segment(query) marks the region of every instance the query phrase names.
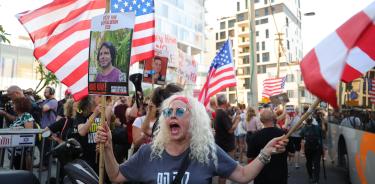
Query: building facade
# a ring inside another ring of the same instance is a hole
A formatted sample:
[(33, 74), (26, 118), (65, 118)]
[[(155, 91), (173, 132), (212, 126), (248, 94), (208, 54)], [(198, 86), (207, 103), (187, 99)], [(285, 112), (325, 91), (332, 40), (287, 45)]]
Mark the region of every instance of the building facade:
[[(30, 88), (34, 89), (38, 84), (40, 80), (40, 76), (37, 71), (38, 63), (35, 59), (33, 55), (33, 49), (22, 46), (15, 46), (3, 44), (0, 44), (0, 90), (5, 90), (12, 85), (16, 85), (23, 89), (27, 89)], [(52, 86), (56, 88), (55, 96), (59, 99), (65, 96), (63, 93), (66, 87), (60, 84), (56, 86)], [(43, 96), (42, 91), (41, 96)]]
[(37, 75), (36, 68), (38, 65), (33, 56), (33, 50), (28, 48), (19, 47), (1, 44), (0, 45), (0, 90), (6, 90), (10, 86), (16, 84), (16, 85), (25, 84), (21, 87), (25, 89), (28, 88), (33, 88), (37, 85), (38, 81), (38, 77)]
[[(290, 100), (290, 104), (299, 105), (312, 102), (312, 96), (308, 94), (304, 86), (299, 66), (299, 62), (302, 58), (301, 22), (300, 1), (298, 0), (293, 1), (281, 0), (253, 0), (255, 12), (255, 47), (255, 57), (256, 67), (257, 87), (257, 101), (261, 102), (262, 98), (263, 84), (264, 79), (275, 78), (279, 73), (279, 77), (287, 77), (284, 90), (288, 95)], [(250, 22), (250, 0), (237, 0), (237, 9), (236, 14), (231, 17), (226, 17), (219, 20), (219, 24), (215, 39), (216, 43), (216, 50), (220, 48), (224, 42), (229, 38), (232, 42), (233, 52), (237, 78), (237, 87), (233, 88), (229, 88), (224, 91), (228, 96), (230, 103), (243, 103), (247, 104), (251, 99), (251, 76), (253, 72), (250, 59), (251, 49), (250, 36), (251, 32), (249, 28)]]
[[(204, 55), (204, 27), (205, 21), (204, 17), (205, 11), (204, 4), (204, 0), (193, 0), (189, 1), (179, 0), (155, 0), (155, 24), (156, 22), (155, 29), (156, 27), (155, 34), (158, 35), (167, 35), (176, 38), (177, 42), (177, 47), (189, 56), (193, 56), (198, 65), (202, 64), (203, 59)], [(143, 66), (136, 63), (131, 69), (131, 73), (142, 72)], [(184, 87), (192, 93), (195, 86), (194, 84), (186, 84)], [(175, 82), (174, 80), (175, 76), (167, 76), (167, 82)], [(147, 88), (147, 84), (145, 87)]]

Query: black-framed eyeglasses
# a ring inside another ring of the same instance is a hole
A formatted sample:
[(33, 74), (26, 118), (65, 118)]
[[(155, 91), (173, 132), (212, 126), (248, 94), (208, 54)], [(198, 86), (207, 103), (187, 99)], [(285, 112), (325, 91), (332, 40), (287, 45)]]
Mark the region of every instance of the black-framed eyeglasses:
[(175, 109), (171, 108), (167, 108), (162, 111), (163, 112), (163, 116), (166, 118), (168, 118), (172, 116), (174, 111), (175, 111), (175, 116), (179, 118), (182, 118), (184, 115), (187, 110), (188, 112), (188, 109), (186, 108), (179, 107)]

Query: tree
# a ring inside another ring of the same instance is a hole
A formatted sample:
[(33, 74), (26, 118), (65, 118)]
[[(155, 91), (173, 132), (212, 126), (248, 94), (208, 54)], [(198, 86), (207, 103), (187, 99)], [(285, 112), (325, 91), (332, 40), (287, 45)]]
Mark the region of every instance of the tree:
[(2, 42), (6, 43), (10, 43), (10, 40), (6, 37), (10, 35), (11, 34), (6, 33), (1, 24), (0, 26), (0, 44)]
[(41, 76), (40, 80), (38, 84), (35, 88), (35, 93), (37, 94), (47, 86), (51, 84), (58, 84), (60, 83), (56, 76), (51, 72), (46, 69), (43, 65), (43, 64), (38, 61), (38, 65), (39, 64), (36, 70), (39, 75)]

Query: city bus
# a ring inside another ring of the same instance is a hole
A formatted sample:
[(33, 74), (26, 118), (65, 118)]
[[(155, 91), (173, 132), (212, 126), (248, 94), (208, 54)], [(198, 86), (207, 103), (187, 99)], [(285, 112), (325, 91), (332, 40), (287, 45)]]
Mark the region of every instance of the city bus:
[[(369, 72), (363, 77), (348, 84), (341, 84), (340, 87), (343, 92), (337, 96), (346, 103), (342, 103), (341, 108), (334, 110), (329, 108), (328, 119), (328, 124), (327, 143), (329, 156), (335, 164), (345, 169), (348, 180), (353, 184), (370, 184), (375, 183), (375, 115), (374, 106), (369, 98), (369, 91), (373, 86), (368, 84), (374, 79), (374, 71)], [(358, 94), (353, 96), (353, 91)]]

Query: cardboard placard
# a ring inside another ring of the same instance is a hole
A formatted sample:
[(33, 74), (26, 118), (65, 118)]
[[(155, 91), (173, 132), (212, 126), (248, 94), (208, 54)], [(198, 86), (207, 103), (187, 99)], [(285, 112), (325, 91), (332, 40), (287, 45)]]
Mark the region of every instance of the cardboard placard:
[(289, 101), (288, 95), (285, 93), (280, 93), (282, 94), (275, 95), (270, 97), (270, 99), (272, 103), (273, 104), (277, 106), (277, 105), (284, 104), (288, 103)]
[(167, 69), (168, 63), (168, 59), (167, 57), (163, 57), (157, 56), (152, 59), (145, 60), (144, 67), (143, 78), (143, 82), (147, 83), (154, 84), (164, 85), (166, 83)]
[(114, 95), (128, 95), (128, 82), (131, 52), (131, 47), (135, 16), (134, 12), (130, 13), (110, 13), (94, 17), (92, 21), (90, 36), (88, 82), (88, 88), (89, 94)]

